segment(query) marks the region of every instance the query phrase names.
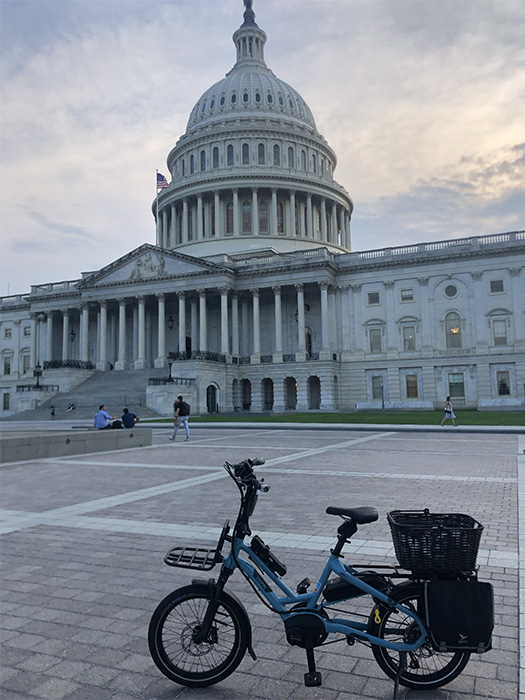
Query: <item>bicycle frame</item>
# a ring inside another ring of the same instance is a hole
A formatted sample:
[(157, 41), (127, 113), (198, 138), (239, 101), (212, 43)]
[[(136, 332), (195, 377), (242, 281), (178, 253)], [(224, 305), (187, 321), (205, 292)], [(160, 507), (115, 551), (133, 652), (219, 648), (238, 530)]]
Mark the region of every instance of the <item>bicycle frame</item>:
[[(329, 607), (330, 603), (318, 601), (331, 574), (335, 574), (362, 591), (364, 595), (370, 595), (389, 606), (403, 612), (414, 620), (420, 630), (420, 637), (413, 643), (389, 642), (366, 632), (367, 624), (359, 621), (341, 618), (329, 619), (322, 617), (326, 632), (330, 634), (336, 633), (349, 636), (397, 651), (408, 652), (416, 650), (426, 641), (428, 636), (422, 621), (416, 612), (395, 602), (387, 595), (358, 578), (356, 570), (343, 565), (338, 557), (331, 554), (313, 591), (309, 593), (298, 594), (293, 592), (281, 578), (274, 574), (249, 545), (245, 544), (242, 538), (234, 536), (232, 540), (232, 550), (223, 563), (223, 570), (228, 578), (238, 567), (253, 584), (275, 612), (280, 615), (283, 621), (294, 615), (290, 608), (302, 603), (301, 612), (309, 611), (315, 613)], [(260, 569), (284, 595), (278, 596), (258, 569)], [(256, 566), (240, 556), (244, 552), (253, 560)]]

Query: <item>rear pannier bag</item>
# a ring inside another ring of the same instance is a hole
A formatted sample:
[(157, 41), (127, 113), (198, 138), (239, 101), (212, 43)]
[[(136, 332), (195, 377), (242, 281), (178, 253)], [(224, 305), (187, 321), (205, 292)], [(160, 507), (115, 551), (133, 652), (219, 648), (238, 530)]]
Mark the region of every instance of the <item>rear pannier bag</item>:
[(494, 624), (493, 601), (493, 588), (491, 584), (477, 581), (438, 580), (425, 583), (425, 597), (426, 621), (432, 645), (437, 651), (444, 652), (464, 651), (468, 652), (483, 653), (491, 649), (491, 640)]

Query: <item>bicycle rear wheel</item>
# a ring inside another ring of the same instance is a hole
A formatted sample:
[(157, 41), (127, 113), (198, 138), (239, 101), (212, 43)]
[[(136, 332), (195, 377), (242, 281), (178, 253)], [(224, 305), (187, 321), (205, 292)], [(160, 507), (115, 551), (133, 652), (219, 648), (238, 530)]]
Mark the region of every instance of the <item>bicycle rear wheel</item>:
[[(435, 689), (452, 681), (463, 671), (470, 657), (469, 652), (437, 652), (428, 641), (417, 650), (407, 654), (407, 667), (399, 678), (400, 684), (412, 689)], [(413, 642), (419, 635), (419, 628), (412, 618), (407, 614), (380, 604), (375, 606), (370, 615), (368, 626), (368, 633), (390, 642)], [(416, 612), (423, 620), (424, 584), (410, 583), (397, 586), (390, 595), (393, 600)], [(373, 644), (372, 649), (376, 661), (385, 674), (395, 680), (399, 671), (400, 661), (399, 652)]]
[(166, 597), (155, 610), (150, 623), (148, 638), (150, 653), (159, 670), (170, 679), (185, 686), (200, 687), (220, 682), (234, 671), (243, 659), (250, 640), (250, 624), (246, 614), (242, 607), (231, 595), (223, 591), (219, 598), (219, 607), (206, 640), (198, 645), (195, 641), (195, 636), (199, 632), (210, 601), (210, 591), (207, 585), (192, 584), (177, 590)]

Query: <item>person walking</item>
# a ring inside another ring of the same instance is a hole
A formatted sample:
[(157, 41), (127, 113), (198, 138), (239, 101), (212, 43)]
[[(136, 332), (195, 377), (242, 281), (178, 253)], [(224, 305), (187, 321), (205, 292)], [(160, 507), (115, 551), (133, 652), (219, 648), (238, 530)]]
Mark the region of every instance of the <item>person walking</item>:
[(107, 413), (105, 405), (99, 405), (99, 411), (95, 414), (94, 421), (94, 428), (99, 430), (108, 429), (112, 427), (113, 418)]
[(51, 405), (50, 408), (50, 414), (51, 420), (55, 420), (56, 416), (56, 413), (54, 405)]
[(135, 425), (135, 423), (139, 421), (139, 417), (135, 414), (130, 412), (127, 407), (123, 409), (123, 414), (121, 419), (123, 424), (124, 428), (129, 429), (133, 428)]
[(451, 419), (454, 427), (457, 427), (455, 420), (456, 417), (453, 410), (453, 407), (450, 400), (452, 398), (449, 396), (447, 396), (444, 409), (444, 417), (440, 425), (443, 426), (446, 420)]
[(174, 404), (174, 429), (172, 437), (168, 439), (171, 441), (175, 441), (177, 433), (180, 427), (184, 427), (186, 436), (185, 441), (189, 441), (190, 435), (188, 422), (190, 411), (190, 405), (183, 401), (183, 396), (178, 396), (176, 401)]

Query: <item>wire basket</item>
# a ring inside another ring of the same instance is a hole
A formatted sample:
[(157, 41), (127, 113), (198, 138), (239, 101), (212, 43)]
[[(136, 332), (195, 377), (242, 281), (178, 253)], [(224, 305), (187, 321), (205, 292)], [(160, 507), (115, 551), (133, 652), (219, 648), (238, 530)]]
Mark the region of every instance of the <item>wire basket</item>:
[(446, 572), (473, 571), (475, 567), (483, 526), (470, 516), (456, 513), (447, 514), (431, 513), (426, 509), (422, 511), (391, 511), (387, 516), (391, 531), (396, 555), (401, 567), (413, 571), (442, 573)]

